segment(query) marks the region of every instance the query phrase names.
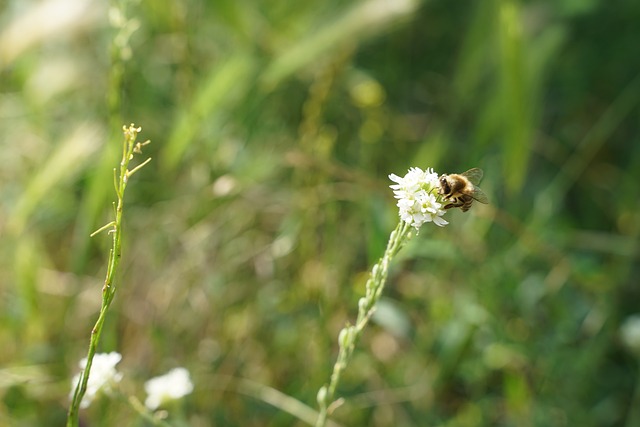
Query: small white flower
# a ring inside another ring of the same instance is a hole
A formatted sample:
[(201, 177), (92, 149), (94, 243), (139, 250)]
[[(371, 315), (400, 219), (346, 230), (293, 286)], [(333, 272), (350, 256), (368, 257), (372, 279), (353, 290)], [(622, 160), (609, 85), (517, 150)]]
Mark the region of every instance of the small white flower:
[(443, 205), (438, 193), (439, 186), (438, 175), (430, 167), (424, 171), (419, 168), (412, 167), (404, 177), (400, 177), (394, 174), (389, 175), (389, 179), (396, 183), (389, 186), (394, 190), (394, 197), (398, 199), (399, 215), (402, 220), (411, 225), (417, 229), (423, 224), (427, 222), (432, 222), (440, 227), (449, 224), (442, 217), (446, 211), (442, 209)]
[(171, 400), (177, 399), (190, 394), (193, 390), (193, 385), (190, 379), (189, 372), (184, 368), (178, 367), (161, 376), (150, 379), (146, 382), (144, 387), (147, 394), (147, 398), (144, 405), (151, 410), (155, 410), (165, 402)]
[[(115, 367), (120, 361), (122, 357), (120, 353), (114, 352), (109, 353), (103, 353), (95, 354), (93, 360), (87, 383), (86, 391), (80, 404), (81, 409), (89, 406), (100, 391), (111, 392), (112, 386), (119, 382), (122, 378), (122, 374), (117, 372)], [(81, 376), (82, 375), (78, 374), (72, 380), (72, 388), (70, 398), (73, 398), (73, 394)], [(79, 367), (83, 370), (86, 368), (87, 358), (83, 358), (79, 363)]]
[(623, 343), (633, 352), (638, 355), (640, 355), (640, 314), (636, 314), (627, 318), (622, 325), (620, 329), (620, 335)]

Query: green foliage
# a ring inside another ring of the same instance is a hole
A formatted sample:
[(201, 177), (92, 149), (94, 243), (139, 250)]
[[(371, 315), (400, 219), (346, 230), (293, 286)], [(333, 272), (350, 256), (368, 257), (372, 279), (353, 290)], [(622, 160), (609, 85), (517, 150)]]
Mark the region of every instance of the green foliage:
[[(0, 425), (62, 425), (69, 402), (70, 382), (98, 313), (110, 239), (104, 234), (89, 239), (89, 233), (111, 219), (112, 167), (119, 157), (120, 125), (135, 122), (153, 142), (144, 153), (154, 158), (127, 190), (118, 291), (103, 329), (102, 350), (122, 352), (123, 392), (143, 398), (143, 382), (180, 364), (192, 372), (196, 390), (177, 408), (168, 408), (171, 425), (303, 426), (320, 386), (326, 383), (338, 351), (337, 335), (347, 321), (354, 323), (371, 265), (379, 258), (398, 218), (387, 174), (403, 174), (410, 165), (454, 173), (478, 166), (486, 171), (482, 186), (492, 204), (448, 215), (449, 227), (424, 229), (395, 259), (383, 297), (385, 307), (364, 332), (335, 394), (346, 398), (331, 418), (342, 425), (527, 426), (637, 426), (638, 360), (620, 343), (619, 324), (639, 310), (640, 150), (637, 121), (640, 111), (640, 56), (635, 54), (640, 3), (566, 0), (427, 2), (370, 0), (353, 3), (312, 0), (304, 2), (248, 1), (122, 2), (140, 27), (121, 43), (109, 26), (107, 8), (94, 3), (83, 9), (57, 5), (58, 15), (36, 13), (41, 2), (11, 1), (0, 10), (0, 137), (3, 142), (0, 189)], [(122, 401), (102, 399), (80, 414), (92, 426), (145, 425)]]

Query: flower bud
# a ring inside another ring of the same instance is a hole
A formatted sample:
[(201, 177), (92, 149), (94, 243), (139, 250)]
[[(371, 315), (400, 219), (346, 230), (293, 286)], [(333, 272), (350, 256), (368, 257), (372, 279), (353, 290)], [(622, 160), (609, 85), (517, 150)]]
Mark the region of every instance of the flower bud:
[(317, 397), (317, 401), (320, 407), (326, 407), (327, 392), (327, 388), (325, 384), (318, 390)]
[(347, 348), (352, 345), (353, 341), (353, 327), (351, 326), (347, 326), (341, 330), (338, 338), (340, 346), (343, 348)]
[(367, 309), (368, 302), (367, 298), (363, 297), (361, 298), (360, 298), (358, 302), (359, 312), (365, 313)]

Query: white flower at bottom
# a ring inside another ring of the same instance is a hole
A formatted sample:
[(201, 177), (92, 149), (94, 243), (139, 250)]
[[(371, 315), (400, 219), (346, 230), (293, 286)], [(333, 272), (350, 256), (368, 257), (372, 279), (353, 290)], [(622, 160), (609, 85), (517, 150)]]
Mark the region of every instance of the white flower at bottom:
[(443, 204), (438, 193), (439, 186), (438, 175), (430, 168), (424, 171), (419, 168), (409, 168), (408, 173), (403, 177), (392, 174), (388, 177), (397, 184), (389, 185), (394, 191), (394, 197), (398, 199), (399, 215), (402, 220), (411, 225), (417, 229), (423, 224), (427, 222), (432, 222), (440, 227), (449, 224), (442, 217), (446, 211), (442, 209)]
[[(112, 387), (122, 379), (122, 374), (117, 372), (115, 368), (122, 358), (121, 354), (114, 352), (109, 353), (103, 353), (95, 354), (93, 360), (87, 383), (86, 391), (80, 404), (81, 409), (89, 406), (100, 391), (111, 391)], [(78, 373), (72, 380), (72, 390), (70, 396), (72, 399), (76, 387), (82, 375)], [(79, 365), (82, 370), (86, 369), (87, 361), (87, 357), (80, 361)]]
[(190, 379), (189, 373), (184, 367), (175, 368), (164, 375), (150, 379), (146, 382), (144, 387), (148, 397), (145, 401), (145, 406), (151, 410), (155, 410), (165, 402), (171, 400), (177, 399), (189, 394), (193, 391), (193, 385)]

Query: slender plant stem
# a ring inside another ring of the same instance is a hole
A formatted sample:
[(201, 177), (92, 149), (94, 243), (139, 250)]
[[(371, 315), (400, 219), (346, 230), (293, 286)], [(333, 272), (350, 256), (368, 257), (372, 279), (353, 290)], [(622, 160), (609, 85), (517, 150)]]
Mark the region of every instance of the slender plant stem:
[[(115, 206), (115, 219), (106, 226), (99, 229), (101, 231), (110, 228), (109, 232), (112, 236), (112, 248), (110, 249), (106, 276), (102, 290), (102, 303), (98, 318), (92, 330), (87, 355), (87, 362), (74, 391), (71, 404), (68, 412), (67, 427), (77, 427), (79, 419), (78, 417), (80, 404), (85, 394), (93, 360), (99, 343), (108, 308), (113, 300), (117, 287), (115, 277), (121, 257), (121, 229), (124, 201), (124, 195), (128, 180), (140, 168), (137, 167), (130, 171), (128, 167), (134, 152), (139, 153), (142, 146), (148, 143), (136, 143), (137, 135), (142, 128), (136, 128), (133, 124), (128, 127), (123, 127), (124, 134), (123, 151), (119, 175), (114, 183), (117, 199)], [(114, 168), (114, 178), (117, 172)], [(148, 163), (149, 159), (142, 164)]]
[[(628, 427), (636, 426), (640, 425), (640, 374), (638, 374), (636, 378), (635, 387), (630, 400), (629, 410), (627, 416), (625, 426)], [(638, 360), (640, 367), (640, 357)]]
[(140, 415), (141, 417), (155, 426), (166, 427), (171, 427), (171, 425), (160, 418), (149, 412), (149, 411), (136, 397), (130, 396), (126, 398), (127, 403), (132, 407), (134, 411)]
[(391, 235), (383, 257), (373, 267), (366, 285), (365, 296), (358, 301), (359, 309), (356, 324), (352, 326), (348, 325), (342, 329), (339, 335), (339, 351), (337, 359), (334, 365), (329, 384), (322, 386), (318, 392), (319, 413), (315, 426), (322, 427), (326, 425), (328, 417), (336, 407), (341, 404), (341, 400), (335, 401), (336, 389), (340, 381), (342, 373), (347, 367), (357, 343), (375, 310), (385, 285), (390, 264), (393, 258), (410, 237), (411, 225), (401, 220)]

